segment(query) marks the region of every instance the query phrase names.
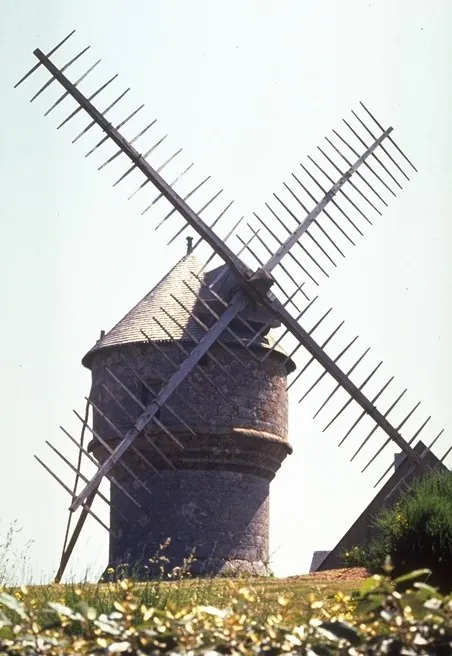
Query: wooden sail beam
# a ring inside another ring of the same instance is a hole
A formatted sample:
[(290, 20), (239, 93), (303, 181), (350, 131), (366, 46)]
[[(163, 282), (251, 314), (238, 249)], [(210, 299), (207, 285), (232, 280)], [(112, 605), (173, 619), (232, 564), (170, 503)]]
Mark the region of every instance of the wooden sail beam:
[(279, 246), (276, 252), (254, 274), (244, 263), (187, 204), (132, 145), (133, 141), (129, 142), (77, 88), (77, 82), (73, 83), (62, 73), (69, 64), (59, 70), (41, 50), (37, 49), (33, 52), (39, 61), (62, 86), (66, 91), (104, 132), (119, 148), (129, 159), (134, 167), (138, 168), (160, 193), (198, 234), (220, 256), (241, 282), (242, 288), (234, 297), (228, 307), (165, 385), (154, 402), (149, 405), (92, 479), (71, 505), (72, 512), (91, 496), (97, 485), (150, 422), (161, 407), (228, 326), (234, 317), (253, 300), (262, 303), (306, 349), (323, 367), (325, 371), (339, 384), (411, 459), (419, 465), (420, 460), (418, 455), (384, 416), (315, 341), (300, 325), (269, 290), (274, 282), (272, 272), (319, 216), (342, 188), (351, 178), (355, 172), (362, 179), (358, 169), (363, 164), (370, 168), (366, 161), (383, 142), (392, 133), (391, 127), (384, 131), (353, 164), (343, 156), (349, 167), (323, 196), (301, 222), (297, 218), (297, 226)]
[(251, 276), (251, 272), (246, 266), (224, 242), (206, 224), (188, 205), (179, 195), (149, 164), (143, 157), (80, 91), (40, 49), (36, 49), (33, 54), (37, 57), (40, 62), (98, 125), (105, 133), (127, 156), (131, 161), (153, 184), (159, 192), (163, 195), (188, 223), (222, 258), (240, 278)]

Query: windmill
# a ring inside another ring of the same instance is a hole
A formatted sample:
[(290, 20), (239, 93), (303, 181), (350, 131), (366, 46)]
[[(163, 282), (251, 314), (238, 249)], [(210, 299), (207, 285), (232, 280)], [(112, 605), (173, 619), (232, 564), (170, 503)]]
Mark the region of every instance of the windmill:
[[(32, 98), (32, 102), (52, 85), (64, 89), (45, 113), (50, 114), (65, 100), (75, 107), (58, 125), (58, 129), (81, 116), (90, 120), (72, 141), (98, 134), (87, 156), (101, 147), (115, 147), (99, 169), (116, 162), (128, 162), (114, 186), (134, 178), (140, 183), (130, 197), (149, 193), (143, 212), (164, 210), (156, 228), (175, 226), (170, 243), (189, 228), (198, 235), (195, 243), (189, 237), (187, 252), (158, 286), (88, 352), (83, 363), (92, 370), (93, 382), (85, 416), (78, 415), (82, 425), (81, 442), (62, 429), (79, 451), (75, 464), (53, 445), (49, 446), (77, 476), (72, 489), (41, 458), (36, 458), (71, 496), (70, 516), (80, 513), (71, 537), (67, 532), (57, 580), (61, 577), (88, 515), (95, 517), (110, 533), (110, 563), (126, 557), (136, 563), (172, 513), (184, 527), (175, 554), (179, 559), (190, 536), (207, 544), (202, 571), (223, 572), (229, 563), (264, 567), (268, 537), (268, 484), (291, 449), (286, 437), (286, 390), (305, 386), (298, 401), (319, 393), (317, 414), (331, 413), (324, 430), (336, 428), (340, 444), (352, 444), (352, 460), (370, 451), (363, 472), (390, 451), (391, 457), (376, 485), (385, 480), (392, 469), (392, 451), (398, 447), (407, 472), (399, 482), (430, 467), (429, 453), (441, 443), (442, 431), (419, 450), (421, 433), (429, 423), (430, 416), (413, 430), (412, 418), (420, 403), (405, 410), (405, 390), (389, 404), (385, 394), (393, 379), (380, 383), (382, 361), (369, 367), (369, 348), (356, 354), (357, 338), (343, 342), (343, 321), (331, 328), (331, 310), (321, 311), (313, 291), (354, 241), (387, 203), (384, 196), (394, 196), (415, 168), (392, 137), (393, 128), (385, 128), (363, 104), (343, 124), (347, 137), (335, 130), (315, 159), (311, 157), (265, 208), (265, 214), (255, 213), (241, 234), (242, 219), (230, 222), (231, 202), (208, 218), (222, 192), (205, 196), (209, 177), (189, 184), (193, 164), (175, 170), (181, 149), (164, 158), (159, 156), (165, 137), (155, 140), (141, 154), (133, 144), (152, 133), (154, 120), (129, 138), (124, 134), (144, 105), (119, 120), (118, 107), (128, 90), (98, 109), (97, 105), (118, 76), (114, 75), (88, 96), (80, 90), (99, 60), (72, 81), (66, 74), (87, 53), (88, 47), (60, 65), (57, 61), (73, 32), (47, 53), (35, 49), (36, 65), (16, 84), (16, 88), (39, 69), (49, 77)], [(95, 498), (110, 505), (110, 526), (106, 526), (92, 509)], [(90, 477), (82, 473), (83, 459), (96, 470)], [(99, 489), (106, 479), (111, 483), (111, 499)], [(196, 504), (182, 503), (181, 495), (192, 499), (196, 487)], [(197, 248), (206, 254), (203, 263), (193, 255)], [(436, 460), (443, 463), (452, 449), (451, 445)], [(86, 430), (93, 437), (87, 448), (84, 442)], [(87, 417), (90, 407), (93, 414), (92, 427)], [(235, 249), (227, 244), (234, 240), (239, 246)]]

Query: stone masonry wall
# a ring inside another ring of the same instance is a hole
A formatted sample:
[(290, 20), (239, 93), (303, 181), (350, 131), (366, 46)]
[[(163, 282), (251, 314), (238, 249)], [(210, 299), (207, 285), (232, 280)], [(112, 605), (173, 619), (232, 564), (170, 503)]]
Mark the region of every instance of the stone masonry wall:
[(168, 537), (172, 539), (164, 554), (170, 558), (171, 567), (180, 566), (194, 547), (195, 562), (191, 572), (215, 574), (241, 571), (253, 574), (265, 574), (269, 553), (268, 537), (269, 507), (269, 482), (262, 478), (238, 472), (182, 470), (177, 472), (164, 471), (161, 478), (151, 474), (140, 476), (150, 490), (151, 496), (135, 483), (127, 487), (143, 505), (143, 511), (138, 510), (117, 488), (112, 487), (111, 499), (114, 507), (120, 508), (126, 517), (135, 517), (134, 523), (126, 522), (116, 511), (111, 514), (111, 527), (117, 536), (110, 539), (110, 564), (114, 566), (125, 563), (146, 568), (151, 575), (158, 574), (159, 563), (149, 562)]
[[(194, 547), (198, 572), (219, 573), (238, 569), (250, 573), (264, 573), (268, 555), (268, 523), (269, 483), (291, 448), (287, 441), (287, 409), (286, 375), (281, 356), (274, 353), (263, 362), (259, 362), (242, 348), (235, 350), (239, 362), (217, 345), (210, 351), (225, 370), (206, 358), (200, 371), (194, 371), (169, 400), (174, 414), (165, 406), (158, 417), (185, 447), (180, 451), (154, 422), (148, 434), (176, 467), (175, 472), (140, 438), (135, 444), (159, 470), (156, 474), (128, 450), (126, 460), (140, 480), (141, 485), (119, 466), (114, 473), (121, 485), (142, 507), (137, 507), (113, 484), (111, 490), (111, 529), (117, 535), (110, 540), (110, 564), (146, 565), (165, 538), (172, 538), (168, 552), (172, 565), (179, 565)], [(141, 379), (157, 391), (175, 370), (170, 363), (179, 364), (186, 356), (175, 343), (159, 344), (164, 356), (153, 344), (133, 345), (98, 353), (92, 360), (92, 400), (95, 405), (123, 434), (142, 411), (140, 404), (124, 391), (124, 385), (145, 405), (154, 398), (127, 365), (128, 362)], [(95, 410), (93, 429), (113, 446), (118, 439), (115, 429)], [(97, 458), (103, 459), (107, 453), (93, 441), (90, 446)], [(262, 358), (262, 350), (255, 352)]]
[[(168, 402), (182, 419), (198, 434), (220, 434), (228, 431), (233, 427), (248, 428), (272, 434), (286, 440), (288, 407), (287, 402), (285, 370), (280, 356), (272, 355), (260, 364), (242, 349), (235, 351), (245, 368), (219, 347), (214, 347), (211, 351), (227, 373), (223, 371), (211, 360), (207, 359), (202, 369), (193, 372)], [(151, 345), (144, 344), (124, 347), (95, 355), (92, 365), (92, 398), (94, 403), (119, 430), (124, 431), (131, 426), (130, 416), (136, 419), (143, 410), (124, 390), (121, 383), (134, 393), (142, 402), (149, 403), (153, 398), (124, 362), (128, 362), (143, 380), (153, 386), (156, 392), (174, 371), (174, 367)], [(160, 416), (161, 421), (171, 430), (177, 432), (186, 432), (186, 427), (168, 409), (162, 408)], [(102, 437), (117, 437), (113, 428), (98, 414), (94, 413), (94, 428)], [(172, 362), (178, 364), (186, 357), (175, 344), (163, 344), (159, 347)], [(161, 430), (154, 425), (149, 432), (158, 434)], [(112, 395), (121, 401), (122, 408), (113, 400)], [(115, 381), (108, 371), (109, 369), (121, 382)], [(206, 378), (212, 379), (212, 386)], [(104, 385), (108, 387), (109, 392), (104, 389)]]

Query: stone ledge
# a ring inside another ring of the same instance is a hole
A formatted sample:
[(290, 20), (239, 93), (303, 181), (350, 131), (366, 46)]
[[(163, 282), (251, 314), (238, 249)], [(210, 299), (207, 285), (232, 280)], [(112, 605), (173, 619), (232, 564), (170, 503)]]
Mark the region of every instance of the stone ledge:
[[(284, 460), (292, 451), (291, 445), (283, 438), (273, 434), (247, 429), (236, 429), (225, 434), (193, 436), (189, 434), (177, 435), (184, 448), (180, 448), (165, 435), (154, 441), (159, 449), (164, 453), (166, 460), (143, 438), (139, 438), (133, 443), (158, 471), (167, 469), (227, 470), (253, 474), (271, 481)], [(138, 474), (150, 470), (146, 463), (129, 449), (121, 460), (127, 463)], [(88, 448), (101, 463), (108, 455), (105, 449), (93, 440)], [(114, 476), (122, 479), (127, 477), (121, 465), (117, 465), (114, 470)], [(119, 442), (118, 438), (107, 439), (113, 449)]]
[(257, 439), (262, 439), (268, 442), (272, 442), (283, 445), (287, 448), (289, 454), (293, 453), (293, 448), (286, 438), (269, 432), (246, 428), (238, 428), (232, 427), (230, 431), (233, 435), (242, 435), (245, 437), (249, 437)]

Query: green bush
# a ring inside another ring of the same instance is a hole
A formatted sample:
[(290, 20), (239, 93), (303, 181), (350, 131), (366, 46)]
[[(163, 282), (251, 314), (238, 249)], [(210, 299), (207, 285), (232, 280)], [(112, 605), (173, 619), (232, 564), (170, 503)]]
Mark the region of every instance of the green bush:
[(426, 568), (432, 571), (429, 582), (447, 592), (452, 591), (452, 473), (447, 471), (426, 475), (410, 485), (403, 496), (392, 508), (384, 510), (376, 518), (374, 523), (376, 530), (375, 536), (368, 544), (361, 547), (354, 547), (346, 556), (347, 563), (364, 566), (371, 572), (381, 572), (387, 555), (391, 558), (394, 577), (415, 569)]

